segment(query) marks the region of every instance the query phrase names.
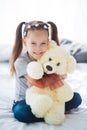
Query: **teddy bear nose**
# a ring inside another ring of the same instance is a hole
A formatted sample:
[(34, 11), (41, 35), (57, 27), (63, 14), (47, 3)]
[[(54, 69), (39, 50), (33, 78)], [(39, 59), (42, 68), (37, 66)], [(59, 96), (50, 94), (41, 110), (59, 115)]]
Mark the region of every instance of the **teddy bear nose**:
[(52, 71), (52, 67), (49, 65), (46, 66), (47, 70)]

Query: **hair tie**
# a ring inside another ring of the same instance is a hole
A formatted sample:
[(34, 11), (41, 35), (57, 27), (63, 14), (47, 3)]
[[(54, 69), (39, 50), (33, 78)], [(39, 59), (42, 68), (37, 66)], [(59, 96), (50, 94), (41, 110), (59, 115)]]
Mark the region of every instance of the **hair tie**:
[(53, 40), (52, 39), (51, 34), (51, 26), (48, 22), (47, 24), (49, 27), (48, 32), (49, 30), (49, 41)]
[(25, 24), (22, 28), (22, 35), (24, 38), (27, 34), (27, 31), (28, 29), (31, 30), (35, 28), (36, 29), (42, 28), (43, 29), (48, 30), (49, 33), (49, 27), (48, 23), (37, 23), (33, 24), (25, 23)]

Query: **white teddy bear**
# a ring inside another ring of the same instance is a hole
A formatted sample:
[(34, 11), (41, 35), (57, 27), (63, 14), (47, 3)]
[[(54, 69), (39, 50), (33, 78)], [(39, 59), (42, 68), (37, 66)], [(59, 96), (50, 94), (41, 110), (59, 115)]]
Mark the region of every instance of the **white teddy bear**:
[[(72, 99), (73, 95), (73, 91), (71, 87), (70, 87), (64, 80), (60, 82), (62, 82), (62, 87), (60, 84), (60, 86), (53, 89), (53, 88), (51, 89), (49, 84), (47, 84), (43, 87), (39, 87), (38, 82), (31, 87), (27, 89), (26, 94), (26, 102), (29, 106), (30, 105), (32, 112), (36, 117), (40, 118), (44, 118), (45, 122), (49, 124), (57, 125), (62, 123), (64, 121), (65, 117), (65, 102), (66, 102)], [(62, 75), (70, 73), (74, 71), (76, 63), (75, 59), (64, 49), (60, 46), (55, 46), (57, 47), (52, 47), (49, 49), (47, 51), (38, 61), (33, 61), (28, 64), (27, 68), (27, 72), (29, 76), (33, 79), (35, 79), (35, 81), (39, 81), (39, 79), (42, 79), (45, 74), (50, 75), (55, 74), (55, 75), (51, 80), (55, 82), (52, 82), (52, 84), (54, 87), (56, 83), (55, 78), (55, 76), (60, 75)], [(46, 79), (48, 80), (50, 78), (46, 78), (45, 81)], [(44, 81), (41, 83), (44, 84)], [(58, 79), (57, 80), (58, 82)], [(32, 81), (33, 83), (33, 80)]]

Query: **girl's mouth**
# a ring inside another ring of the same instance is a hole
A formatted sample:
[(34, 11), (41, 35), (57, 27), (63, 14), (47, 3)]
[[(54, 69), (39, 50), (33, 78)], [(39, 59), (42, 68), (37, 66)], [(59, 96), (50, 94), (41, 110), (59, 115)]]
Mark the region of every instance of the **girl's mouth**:
[(39, 53), (35, 52), (33, 53), (36, 55), (43, 55), (45, 53), (41, 52)]

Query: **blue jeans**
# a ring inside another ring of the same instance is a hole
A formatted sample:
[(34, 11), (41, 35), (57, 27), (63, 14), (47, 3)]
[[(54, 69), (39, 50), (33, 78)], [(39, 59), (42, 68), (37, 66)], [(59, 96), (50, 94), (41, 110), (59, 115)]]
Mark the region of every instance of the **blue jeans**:
[[(39, 118), (35, 117), (31, 111), (31, 110), (30, 106), (26, 104), (25, 100), (21, 100), (21, 101), (14, 102), (12, 109), (12, 110), (14, 114), (14, 116), (18, 121), (27, 123), (40, 122), (44, 121), (44, 119), (43, 118)], [(75, 91), (73, 98), (69, 101), (65, 103), (65, 112), (70, 110), (74, 108), (76, 108), (80, 105), (82, 101), (81, 96), (77, 93)]]

